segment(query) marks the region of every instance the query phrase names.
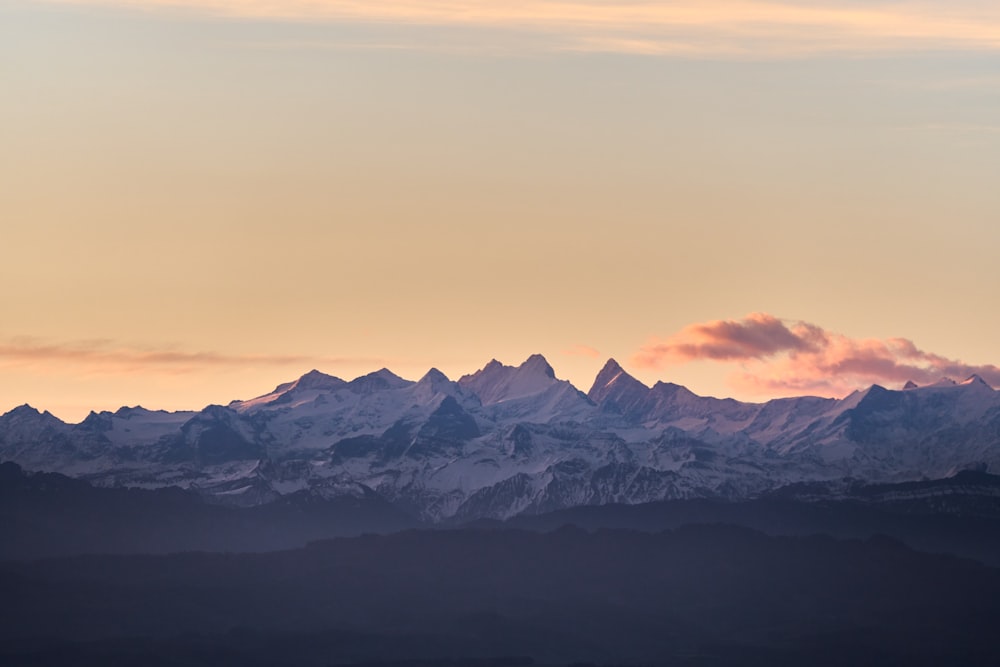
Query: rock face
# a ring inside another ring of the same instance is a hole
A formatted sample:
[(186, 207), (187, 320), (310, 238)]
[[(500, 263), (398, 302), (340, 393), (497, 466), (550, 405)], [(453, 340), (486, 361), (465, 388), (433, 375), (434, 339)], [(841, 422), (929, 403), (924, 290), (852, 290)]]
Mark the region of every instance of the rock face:
[(609, 359), (587, 394), (561, 379), (540, 354), (515, 367), (495, 361), (455, 382), (434, 368), (416, 383), (383, 369), (349, 382), (314, 370), (257, 398), (193, 412), (170, 413), (135, 407), (94, 414), (76, 425), (23, 405), (0, 417), (0, 457), (35, 471), (60, 472), (105, 486), (186, 487), (222, 504), (250, 506), (302, 491), (325, 497), (372, 492), (423, 519), (500, 518), (577, 506), (701, 497), (748, 498), (791, 483), (838, 480), (849, 477), (870, 482), (897, 482), (945, 477), (967, 468), (1000, 473), (1000, 394), (978, 377), (895, 391), (876, 386), (839, 400), (810, 397), (779, 399), (760, 404), (697, 396), (682, 386), (661, 382), (648, 388)]

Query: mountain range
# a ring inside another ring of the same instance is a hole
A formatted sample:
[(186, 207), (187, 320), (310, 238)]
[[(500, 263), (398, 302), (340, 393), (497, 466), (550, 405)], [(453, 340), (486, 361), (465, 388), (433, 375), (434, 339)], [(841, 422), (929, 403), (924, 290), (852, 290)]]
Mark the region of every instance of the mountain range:
[(515, 368), (493, 360), (480, 370), (453, 381), (434, 368), (417, 381), (406, 380), (385, 369), (348, 381), (313, 370), (256, 398), (207, 407), (200, 411), (164, 412), (135, 407), (91, 414), (75, 425), (25, 405), (0, 416), (0, 458), (30, 471), (58, 472), (100, 487), (154, 489), (179, 486), (217, 504), (241, 507), (266, 505), (284, 497), (376, 498), (419, 520), (435, 522), (514, 517), (588, 505), (631, 504), (694, 498), (745, 500), (794, 484), (821, 484), (827, 494), (854, 482), (893, 483), (944, 478), (965, 470), (1000, 473), (1000, 394), (977, 376), (894, 390), (875, 385), (841, 399), (804, 396), (753, 403), (699, 396), (677, 384), (658, 382), (649, 388), (609, 359), (586, 394), (560, 378), (542, 356), (534, 355)]

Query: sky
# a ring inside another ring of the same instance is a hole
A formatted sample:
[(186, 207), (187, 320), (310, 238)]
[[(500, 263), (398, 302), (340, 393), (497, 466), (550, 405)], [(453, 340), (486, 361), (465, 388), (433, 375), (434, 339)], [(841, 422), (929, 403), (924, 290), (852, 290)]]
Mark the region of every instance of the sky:
[(348, 379), (385, 367), (414, 380), (433, 366), (455, 379), (496, 359), (513, 365), (538, 352), (584, 392), (610, 356), (643, 382), (676, 381), (701, 394), (756, 400), (796, 394), (839, 396), (874, 383), (890, 387), (976, 373), (1000, 387), (1000, 270), (1000, 4), (977, 0), (762, 1), (444, 0), (4, 0), (0, 16), (0, 413), (26, 402), (71, 421), (124, 405), (187, 410), (261, 394), (314, 368)]

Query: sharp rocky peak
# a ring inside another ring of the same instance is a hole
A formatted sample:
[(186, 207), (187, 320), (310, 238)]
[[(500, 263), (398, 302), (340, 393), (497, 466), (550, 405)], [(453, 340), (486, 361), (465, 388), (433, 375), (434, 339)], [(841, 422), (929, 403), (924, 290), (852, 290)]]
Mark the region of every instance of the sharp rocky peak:
[(533, 354), (518, 366), (508, 366), (495, 359), (491, 359), (483, 368), (473, 373), (462, 376), (458, 382), (464, 384), (490, 378), (538, 375), (552, 380), (556, 380), (554, 370), (542, 354)]
[(36, 416), (41, 414), (38, 410), (29, 404), (25, 403), (14, 408), (5, 414), (4, 416), (25, 416), (29, 415)]
[(0, 417), (3, 421), (41, 420), (52, 423), (64, 423), (48, 411), (40, 411), (26, 403), (14, 408)]
[(442, 372), (438, 369), (432, 367), (417, 383), (421, 385), (435, 385), (450, 382), (450, 379)]
[(599, 373), (598, 378), (602, 375), (609, 375), (613, 374), (616, 375), (625, 371), (623, 368), (614, 358), (609, 358)]
[(981, 386), (993, 390), (993, 387), (983, 379), (979, 374), (973, 374), (960, 384), (967, 386), (971, 385), (976, 386)]
[(476, 395), (485, 405), (536, 394), (562, 382), (555, 378), (554, 371), (545, 358), (539, 354), (533, 354), (517, 367), (503, 365), (494, 359), (480, 370), (459, 379), (458, 384)]
[(595, 378), (593, 385), (587, 395), (594, 403), (599, 403), (611, 394), (626, 391), (637, 391), (648, 392), (648, 387), (627, 373), (615, 359), (610, 358)]
[(86, 429), (102, 431), (111, 430), (113, 414), (107, 411), (98, 412), (91, 410), (87, 416), (77, 425)]
[(540, 373), (551, 379), (555, 379), (555, 375), (554, 370), (542, 354), (531, 354), (518, 368), (518, 370), (536, 373)]

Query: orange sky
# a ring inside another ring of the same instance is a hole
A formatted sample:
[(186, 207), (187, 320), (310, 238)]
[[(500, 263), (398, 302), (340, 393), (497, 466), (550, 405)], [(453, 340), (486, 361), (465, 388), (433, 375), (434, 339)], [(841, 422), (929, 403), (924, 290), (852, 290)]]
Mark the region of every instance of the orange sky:
[[(414, 379), (433, 365), (455, 378), (495, 358), (515, 364), (537, 351), (585, 391), (606, 357), (614, 356), (646, 383), (669, 378), (702, 393), (757, 399), (796, 390), (834, 393), (910, 370), (926, 374), (988, 368), (997, 361), (1000, 146), (1000, 11), (987, 2), (761, 3), (443, 2), (11, 0), (0, 7), (1, 138), (0, 169), (0, 412), (26, 401), (69, 420), (124, 404), (187, 409), (259, 394), (314, 367), (347, 378), (385, 366)], [(823, 330), (831, 344), (792, 360), (789, 349), (745, 359), (676, 354), (676, 343), (719, 321), (748, 326), (755, 314)], [(883, 355), (881, 374), (844, 373), (822, 387), (815, 375), (861, 353)], [(666, 343), (672, 352), (650, 361), (649, 352)]]

